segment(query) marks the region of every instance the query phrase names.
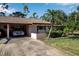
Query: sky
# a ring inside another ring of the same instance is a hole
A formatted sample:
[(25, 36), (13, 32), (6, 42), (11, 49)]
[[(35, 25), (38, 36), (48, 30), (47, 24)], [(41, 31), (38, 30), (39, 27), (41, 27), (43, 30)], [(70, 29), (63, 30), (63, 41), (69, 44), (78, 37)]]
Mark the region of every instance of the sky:
[[(33, 14), (33, 12), (36, 12), (38, 16), (42, 16), (47, 11), (47, 9), (63, 10), (66, 14), (68, 14), (73, 11), (76, 10), (76, 7), (79, 5), (78, 3), (27, 3), (28, 7), (29, 7), (29, 11), (31, 12), (28, 14), (28, 16), (31, 16)], [(8, 10), (4, 10), (7, 11), (7, 13), (9, 13), (9, 14), (16, 11), (20, 11), (23, 12), (23, 4), (22, 3), (11, 3), (11, 4), (9, 4), (9, 9)], [(0, 7), (0, 11), (3, 11), (4, 12), (1, 8), (1, 7)], [(1, 5), (0, 6), (1, 6)]]

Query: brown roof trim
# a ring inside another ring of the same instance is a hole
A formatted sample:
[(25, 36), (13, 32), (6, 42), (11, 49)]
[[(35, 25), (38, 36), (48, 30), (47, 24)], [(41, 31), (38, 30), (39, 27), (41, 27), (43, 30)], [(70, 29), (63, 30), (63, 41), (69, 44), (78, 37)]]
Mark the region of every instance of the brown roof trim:
[(52, 25), (50, 23), (32, 23), (35, 24), (41, 24)]

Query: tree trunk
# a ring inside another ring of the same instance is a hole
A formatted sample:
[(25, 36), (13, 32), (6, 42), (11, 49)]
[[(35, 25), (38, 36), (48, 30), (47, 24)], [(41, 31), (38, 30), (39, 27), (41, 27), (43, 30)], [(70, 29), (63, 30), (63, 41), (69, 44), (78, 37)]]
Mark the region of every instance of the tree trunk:
[(48, 34), (47, 38), (49, 38), (52, 30), (52, 25), (51, 23), (51, 27)]

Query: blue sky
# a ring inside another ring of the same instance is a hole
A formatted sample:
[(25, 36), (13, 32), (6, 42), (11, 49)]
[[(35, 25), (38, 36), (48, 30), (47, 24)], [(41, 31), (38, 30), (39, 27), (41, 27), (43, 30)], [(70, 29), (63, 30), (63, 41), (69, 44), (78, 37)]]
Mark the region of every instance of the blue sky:
[[(29, 3), (26, 5), (28, 5), (30, 13), (28, 14), (29, 16), (32, 15), (33, 11), (34, 12), (38, 13), (36, 14), (40, 16), (44, 14), (47, 10), (48, 9), (53, 9), (62, 10), (67, 14), (71, 13), (70, 12), (75, 10), (77, 8), (75, 7), (79, 5), (79, 4), (73, 3)], [(23, 12), (23, 4), (21, 3), (11, 3), (13, 4), (9, 4), (9, 10), (10, 12), (9, 13), (16, 11), (20, 11)]]

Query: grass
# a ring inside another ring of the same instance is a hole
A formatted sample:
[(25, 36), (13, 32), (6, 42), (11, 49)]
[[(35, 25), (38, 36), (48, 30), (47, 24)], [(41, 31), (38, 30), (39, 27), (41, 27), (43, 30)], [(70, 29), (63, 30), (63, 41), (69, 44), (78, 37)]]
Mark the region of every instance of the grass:
[(45, 42), (52, 46), (56, 47), (56, 48), (60, 49), (66, 53), (68, 53), (70, 55), (79, 55), (79, 38), (75, 37), (69, 37), (71, 38), (67, 37), (65, 38), (50, 38), (49, 40), (45, 40)]

